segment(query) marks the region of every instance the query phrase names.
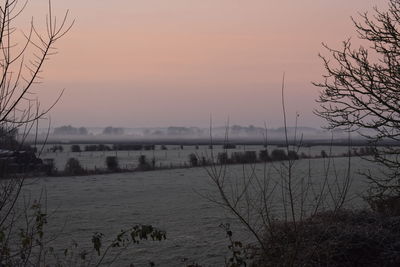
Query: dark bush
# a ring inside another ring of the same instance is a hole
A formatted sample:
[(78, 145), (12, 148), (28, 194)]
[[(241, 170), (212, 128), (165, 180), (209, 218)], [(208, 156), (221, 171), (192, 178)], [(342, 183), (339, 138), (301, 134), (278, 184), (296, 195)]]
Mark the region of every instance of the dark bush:
[(119, 169), (119, 165), (118, 158), (114, 156), (107, 156), (106, 159), (106, 165), (108, 170), (113, 171), (118, 171)]
[(271, 156), (270, 158), (269, 153), (267, 149), (263, 150), (262, 149), (259, 153), (259, 159), (264, 162), (269, 161), (271, 160)]
[(234, 152), (231, 157), (232, 164), (233, 163), (238, 163), (242, 164), (251, 163), (255, 163), (257, 160), (257, 155), (255, 151), (247, 151), (243, 152)]
[(217, 162), (220, 164), (225, 164), (229, 163), (228, 160), (229, 160), (228, 155), (226, 152), (221, 152), (223, 153), (218, 153), (217, 158)]
[(189, 155), (189, 161), (190, 165), (194, 167), (197, 166), (198, 166), (198, 156), (197, 158), (196, 154), (192, 153)]
[(297, 223), (296, 229), (292, 223), (282, 222), (276, 222), (273, 227), (273, 235), (268, 234), (265, 240), (266, 249), (254, 263), (254, 266), (368, 266), (400, 266), (400, 216), (383, 216), (377, 213), (366, 211), (353, 211), (343, 210), (335, 212), (324, 212)]
[(204, 166), (208, 165), (208, 161), (205, 156), (202, 156), (201, 159), (201, 164)]
[(296, 151), (291, 150), (291, 151), (288, 152), (288, 159), (293, 160), (298, 160), (299, 158), (299, 157)]
[(81, 152), (81, 149), (79, 145), (72, 145), (71, 148), (71, 152)]
[(288, 158), (288, 157), (283, 149), (274, 149), (271, 153), (271, 160), (276, 161), (280, 161), (289, 159)]
[[(138, 161), (138, 165), (137, 169), (141, 171), (145, 171), (153, 169), (152, 168), (152, 167), (147, 160), (146, 156), (145, 155), (141, 155), (140, 157), (139, 155)], [(154, 161), (154, 166), (155, 164), (155, 159)]]
[(55, 168), (54, 159), (50, 158), (52, 159), (44, 159), (43, 162), (43, 170), (46, 174), (47, 175), (49, 176), (54, 174), (55, 172)]
[(86, 173), (86, 172), (83, 168), (78, 160), (74, 158), (70, 158), (67, 162), (65, 166), (64, 172), (68, 175), (81, 175)]
[(365, 198), (365, 199), (368, 203), (371, 209), (376, 212), (386, 216), (400, 216), (400, 196), (370, 196)]

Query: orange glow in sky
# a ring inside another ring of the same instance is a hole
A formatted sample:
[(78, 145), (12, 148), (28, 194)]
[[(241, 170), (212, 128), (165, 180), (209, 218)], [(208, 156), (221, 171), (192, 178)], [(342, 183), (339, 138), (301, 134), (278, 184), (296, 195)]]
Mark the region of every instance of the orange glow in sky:
[[(314, 101), (318, 95), (318, 89), (312, 85), (311, 81), (320, 81), (324, 71), (317, 53), (328, 54), (321, 46), (322, 41), (335, 48), (340, 47), (342, 41), (350, 37), (357, 38), (349, 16), (357, 17), (357, 12), (372, 10), (372, 6), (385, 6), (386, 1), (358, 0), (304, 0), (300, 1), (274, 0), (119, 0), (112, 1), (97, 0), (53, 0), (54, 11), (61, 16), (63, 11), (68, 8), (77, 22), (70, 33), (58, 43), (59, 54), (50, 60), (44, 70), (44, 83), (36, 88), (43, 105), (49, 105), (62, 87), (66, 89), (61, 100), (51, 113), (54, 126), (72, 124), (76, 126), (121, 126), (132, 127), (177, 125), (182, 126), (207, 126), (211, 113), (216, 124), (222, 125), (229, 115), (232, 123), (244, 125), (263, 125), (264, 121), (273, 128), (282, 125), (280, 92), (282, 73), (286, 72), (286, 98), (289, 118), (295, 118), (295, 113), (300, 112), (300, 125), (319, 126), (323, 122), (311, 112), (318, 106)], [(39, 28), (43, 24), (47, 0), (31, 0), (25, 14), (28, 19), (33, 14)]]

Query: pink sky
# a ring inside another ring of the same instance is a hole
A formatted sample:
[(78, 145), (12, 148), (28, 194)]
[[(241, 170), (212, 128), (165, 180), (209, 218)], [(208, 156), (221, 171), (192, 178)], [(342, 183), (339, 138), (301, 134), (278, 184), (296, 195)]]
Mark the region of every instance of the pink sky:
[[(263, 125), (264, 121), (273, 128), (282, 125), (280, 101), (280, 87), (282, 73), (286, 72), (286, 98), (289, 119), (299, 112), (301, 125), (318, 126), (322, 123), (311, 111), (318, 106), (314, 101), (318, 95), (318, 90), (310, 82), (319, 80), (324, 71), (317, 53), (327, 54), (321, 46), (322, 41), (333, 47), (339, 47), (343, 39), (356, 36), (349, 16), (357, 16), (357, 12), (369, 10), (375, 5), (384, 6), (385, 0), (304, 0), (300, 1), (270, 0), (118, 0), (111, 1), (99, 0), (53, 0), (54, 9), (59, 14), (68, 7), (76, 21), (74, 28), (58, 45), (60, 54), (50, 60), (44, 70), (45, 83), (36, 89), (44, 105), (51, 103), (61, 88), (66, 88), (64, 96), (51, 113), (54, 126), (67, 124), (93, 126), (121, 126), (132, 127), (177, 125), (188, 126), (207, 126), (211, 113), (216, 124), (223, 124), (229, 115), (231, 123), (246, 125)], [(46, 0), (32, 0), (25, 14), (34, 13), (37, 24), (42, 25)]]

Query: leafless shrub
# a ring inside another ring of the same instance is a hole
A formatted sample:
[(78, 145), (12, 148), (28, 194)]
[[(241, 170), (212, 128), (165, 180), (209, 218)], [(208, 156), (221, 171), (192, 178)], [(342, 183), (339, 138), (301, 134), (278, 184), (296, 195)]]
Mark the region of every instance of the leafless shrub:
[[(319, 161), (323, 161), (322, 171), (315, 177), (312, 166), (312, 159), (308, 159), (308, 169), (300, 170), (298, 166), (299, 162), (305, 164), (306, 160), (301, 161), (293, 157), (288, 157), (286, 161), (273, 162), (261, 164), (251, 164), (243, 165), (240, 173), (231, 171), (226, 164), (216, 162), (215, 157), (211, 154), (214, 164), (205, 169), (218, 190), (218, 197), (208, 197), (213, 201), (231, 212), (246, 228), (256, 242), (253, 246), (258, 248), (258, 254), (257, 258), (270, 252), (270, 243), (276, 242), (280, 244), (279, 256), (285, 257), (283, 265), (293, 266), (300, 256), (305, 256), (299, 254), (303, 241), (303, 225), (306, 219), (315, 216), (324, 210), (331, 210), (333, 214), (341, 210), (345, 202), (351, 183), (350, 169), (352, 164), (348, 156), (348, 163), (343, 174), (336, 170), (335, 159), (331, 157), (332, 151), (329, 151), (329, 155)], [(293, 140), (289, 140), (287, 126), (286, 111), (284, 99), (284, 78), (282, 84), (282, 98), (283, 118), (285, 130), (285, 149), (288, 156), (292, 150), (298, 153), (302, 145), (302, 137), (295, 132)], [(281, 232), (282, 228), (287, 229), (284, 240)], [(297, 128), (298, 114), (296, 120), (296, 130)], [(288, 242), (284, 241), (285, 238), (292, 241)], [(228, 141), (228, 134), (225, 139)], [(265, 140), (266, 145), (269, 140)]]

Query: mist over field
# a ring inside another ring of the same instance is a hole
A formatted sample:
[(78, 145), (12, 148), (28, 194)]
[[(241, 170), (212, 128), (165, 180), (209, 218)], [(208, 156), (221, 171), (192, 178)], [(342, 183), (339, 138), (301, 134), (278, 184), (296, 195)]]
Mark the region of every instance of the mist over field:
[[(221, 142), (226, 141), (237, 141), (258, 143), (262, 144), (270, 142), (284, 142), (286, 137), (285, 133), (287, 133), (290, 140), (299, 139), (306, 141), (316, 141), (344, 140), (350, 137), (355, 140), (362, 140), (363, 138), (356, 132), (350, 132), (343, 130), (330, 130), (299, 126), (295, 127), (265, 128), (253, 126), (243, 126), (235, 125), (227, 127), (225, 126), (208, 128), (192, 127), (178, 127), (174, 126), (168, 127), (136, 128), (111, 127), (74, 127), (69, 125), (54, 128), (40, 129), (38, 136), (31, 135), (27, 140), (32, 140), (52, 142), (87, 142), (91, 143), (96, 142), (151, 142), (160, 143), (164, 142), (187, 143), (194, 143), (198, 142), (205, 144), (215, 141)], [(369, 131), (362, 131), (365, 133)]]

